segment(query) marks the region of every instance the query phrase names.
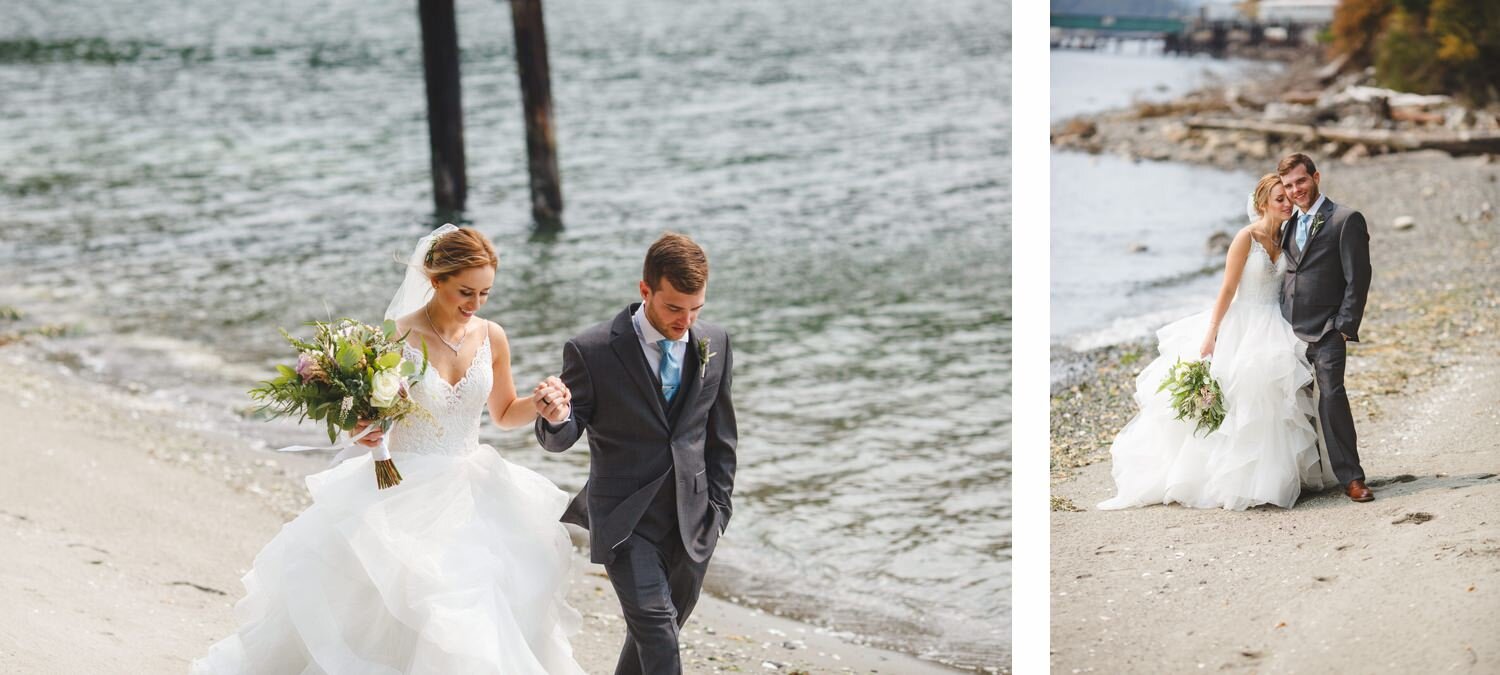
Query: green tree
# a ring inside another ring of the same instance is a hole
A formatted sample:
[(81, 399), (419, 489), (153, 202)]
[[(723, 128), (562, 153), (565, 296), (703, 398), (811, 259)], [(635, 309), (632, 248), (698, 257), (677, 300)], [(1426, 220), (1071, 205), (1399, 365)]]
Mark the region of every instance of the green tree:
[(1344, 0), (1337, 10), (1332, 28), (1335, 52), (1348, 55), (1354, 68), (1375, 65), (1377, 79), (1381, 84), (1398, 90), (1422, 93), (1449, 93), (1479, 104), (1500, 101), (1500, 4), (1490, 0)]

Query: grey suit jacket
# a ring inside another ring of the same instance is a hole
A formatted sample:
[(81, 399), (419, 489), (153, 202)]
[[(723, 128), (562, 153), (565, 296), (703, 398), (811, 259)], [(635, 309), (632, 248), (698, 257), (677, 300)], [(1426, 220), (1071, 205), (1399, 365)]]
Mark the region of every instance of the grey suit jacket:
[(1365, 220), (1360, 212), (1337, 204), (1326, 198), (1313, 219), (1322, 218), (1324, 224), (1308, 236), (1305, 251), (1295, 248), (1296, 217), (1282, 224), (1282, 249), (1288, 256), (1288, 270), (1283, 280), (1281, 304), (1282, 312), (1298, 337), (1307, 342), (1315, 342), (1331, 331), (1341, 332), (1352, 341), (1357, 341), (1372, 275), (1369, 253), (1369, 236)]
[[(666, 479), (675, 480), (678, 527), (685, 549), (695, 562), (707, 560), (731, 516), (733, 483), (736, 466), (737, 427), (731, 395), (732, 351), (726, 331), (700, 321), (691, 328), (679, 396), (687, 396), (671, 417), (630, 320), (639, 303), (635, 303), (611, 320), (585, 330), (564, 345), (562, 379), (573, 393), (571, 419), (556, 428), (539, 416), (535, 426), (536, 436), (546, 451), (567, 451), (587, 430), (590, 453), (589, 479), (561, 519), (590, 529), (592, 562), (611, 563), (614, 549), (628, 538)], [(714, 355), (702, 366), (697, 354), (701, 340)]]

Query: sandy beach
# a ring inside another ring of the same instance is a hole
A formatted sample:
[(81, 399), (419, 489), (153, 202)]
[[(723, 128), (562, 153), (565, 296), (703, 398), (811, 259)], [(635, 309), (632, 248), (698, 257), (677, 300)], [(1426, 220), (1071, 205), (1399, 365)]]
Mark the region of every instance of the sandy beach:
[[(212, 643), (233, 631), (232, 605), (244, 592), (239, 580), (258, 550), (304, 503), (301, 478), (323, 466), (316, 458), (290, 458), (233, 446), (228, 438), (211, 432), (172, 403), (82, 379), (63, 364), (39, 359), (23, 340), (0, 348), (13, 395), (0, 398), (0, 460), (7, 469), (0, 476), (0, 598), (0, 672), (29, 674), (101, 672), (180, 673)], [(859, 638), (796, 622), (705, 595), (685, 631), (684, 662), (687, 672), (936, 673), (953, 671), (923, 660), (858, 644)], [(577, 556), (570, 600), (586, 619), (573, 644), (580, 663), (591, 673), (611, 673), (624, 630), (615, 598), (601, 568)]]
[[(1378, 499), (1368, 504), (1351, 503), (1337, 490), (1306, 496), (1290, 511), (1267, 506), (1240, 513), (1159, 506), (1122, 512), (1054, 512), (1052, 532), (1052, 656), (1054, 672), (1145, 673), (1206, 671), (1261, 673), (1328, 672), (1496, 672), (1500, 667), (1500, 440), (1500, 415), (1492, 404), (1500, 390), (1500, 357), (1469, 358), (1444, 370), (1449, 377), (1471, 386), (1435, 388), (1393, 401), (1405, 414), (1361, 419), (1364, 463)], [(1054, 493), (1084, 507), (1113, 496), (1107, 461), (1054, 486)]]
[[(1500, 265), (1494, 205), (1500, 203), (1500, 168), (1491, 156), (1452, 157), (1438, 151), (1325, 159), (1313, 148), (1328, 197), (1362, 210), (1369, 223), (1374, 278), (1360, 342), (1351, 349), (1346, 379), (1360, 435), (1360, 456), (1377, 499), (1356, 505), (1337, 491), (1305, 495), (1290, 511), (1265, 506), (1242, 513), (1163, 506), (1103, 513), (1092, 506), (1114, 494), (1108, 459), (1108, 443), (1136, 410), (1129, 397), (1135, 374), (1156, 354), (1154, 343), (1145, 341), (1068, 355), (1073, 375), (1054, 386), (1052, 412), (1052, 664), (1058, 673), (1248, 672), (1500, 672), (1500, 419), (1493, 402), (1500, 392)], [(1274, 154), (1256, 145), (1252, 150), (1192, 157), (1194, 151), (1160, 150), (1161, 157), (1264, 172), (1274, 170)], [(1125, 136), (1145, 129), (1100, 126), (1100, 147), (1126, 150)]]

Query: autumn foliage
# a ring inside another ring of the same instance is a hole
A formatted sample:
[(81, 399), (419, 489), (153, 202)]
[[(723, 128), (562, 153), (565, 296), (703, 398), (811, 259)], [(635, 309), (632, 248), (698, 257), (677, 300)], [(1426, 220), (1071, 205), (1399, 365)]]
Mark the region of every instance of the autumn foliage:
[(1351, 65), (1359, 67), (1374, 65), (1379, 83), (1398, 90), (1422, 93), (1450, 93), (1478, 104), (1500, 102), (1500, 3), (1495, 0), (1343, 0), (1337, 9), (1331, 29), (1334, 52), (1349, 55)]

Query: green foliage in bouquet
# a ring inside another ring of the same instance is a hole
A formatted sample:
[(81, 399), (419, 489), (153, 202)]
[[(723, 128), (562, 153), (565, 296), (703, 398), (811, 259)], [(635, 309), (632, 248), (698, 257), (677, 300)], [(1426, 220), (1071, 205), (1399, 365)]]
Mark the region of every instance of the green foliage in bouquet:
[(1210, 374), (1210, 363), (1207, 359), (1187, 362), (1179, 360), (1172, 366), (1158, 388), (1158, 392), (1167, 391), (1172, 398), (1172, 406), (1177, 412), (1176, 419), (1196, 422), (1194, 434), (1207, 429), (1205, 435), (1217, 430), (1223, 422), (1227, 413), (1220, 384)]
[(325, 423), (330, 442), (335, 442), (340, 431), (351, 431), (361, 419), (374, 420), (384, 430), (407, 415), (427, 413), (410, 397), (410, 387), (421, 379), (428, 366), (427, 351), (424, 343), (420, 367), (402, 356), (402, 336), (398, 336), (395, 321), (387, 320), (379, 328), (346, 318), (327, 322), (310, 322), (315, 334), (311, 340), (302, 340), (282, 330), (283, 337), (299, 352), (296, 366), (277, 365), (278, 376), (249, 391), (251, 397), (261, 404), (259, 411), (269, 411), (272, 418), (300, 414), (299, 421), (311, 418)]

